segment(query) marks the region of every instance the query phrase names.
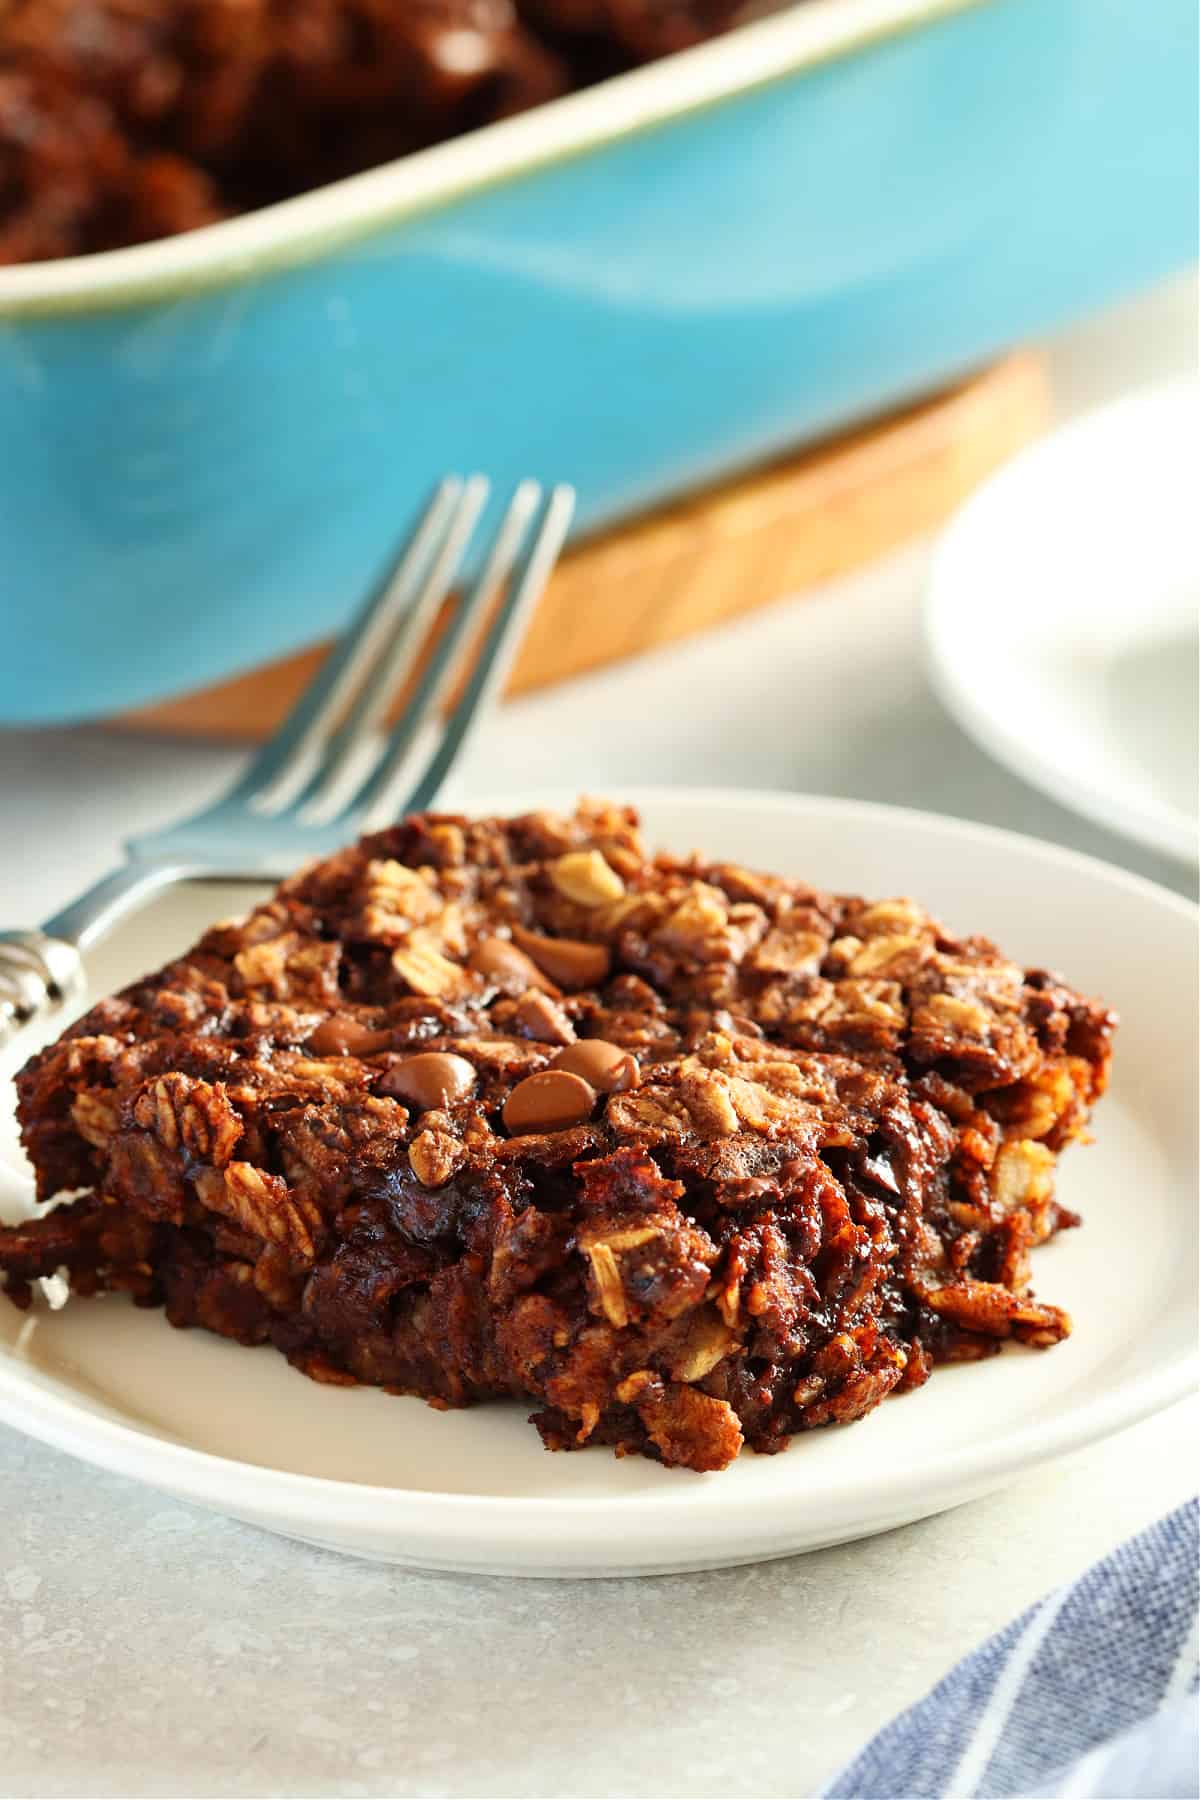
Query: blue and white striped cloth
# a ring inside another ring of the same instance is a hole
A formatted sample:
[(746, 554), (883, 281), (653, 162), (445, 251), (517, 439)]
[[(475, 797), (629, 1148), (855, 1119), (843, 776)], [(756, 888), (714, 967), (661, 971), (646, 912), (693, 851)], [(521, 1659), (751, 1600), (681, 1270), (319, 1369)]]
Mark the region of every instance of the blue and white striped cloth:
[(1053, 1592), (956, 1666), (925, 1698), (887, 1726), (825, 1791), (825, 1800), (991, 1800), (1011, 1796), (1034, 1800), (1197, 1800), (1200, 1790), (1197, 1741), (1199, 1508), (1194, 1500), (1106, 1557), (1073, 1584)]

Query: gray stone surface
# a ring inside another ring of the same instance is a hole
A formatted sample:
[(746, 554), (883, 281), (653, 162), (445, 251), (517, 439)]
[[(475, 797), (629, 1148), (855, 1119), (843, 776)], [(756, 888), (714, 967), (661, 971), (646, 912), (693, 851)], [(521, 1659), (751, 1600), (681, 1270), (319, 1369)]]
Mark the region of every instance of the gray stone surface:
[(744, 1569), (642, 1580), (524, 1582), (421, 1574), (340, 1558), (207, 1514), (81, 1465), (5, 1431), (0, 1436), (4, 1540), (0, 1561), (0, 1792), (7, 1796), (359, 1796), (546, 1797), (659, 1796), (749, 1800), (808, 1795), (875, 1728), (926, 1690), (955, 1659), (1039, 1595), (1184, 1498), (1195, 1473), (1181, 1447), (1196, 1438), (1195, 1410), (1189, 1404), (955, 1512), (856, 1544)]

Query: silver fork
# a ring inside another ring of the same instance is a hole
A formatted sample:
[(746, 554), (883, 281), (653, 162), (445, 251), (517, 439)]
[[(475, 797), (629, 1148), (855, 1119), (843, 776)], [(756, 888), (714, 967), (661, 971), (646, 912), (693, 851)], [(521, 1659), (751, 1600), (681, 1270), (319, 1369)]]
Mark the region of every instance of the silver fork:
[[(125, 843), (126, 861), (36, 930), (0, 932), (0, 1044), (32, 1019), (82, 992), (82, 951), (153, 891), (184, 879), (280, 877), (305, 860), (329, 853), (353, 836), (429, 806), (485, 715), (519, 643), (522, 624), (546, 583), (567, 533), (576, 498), (570, 486), (555, 486), (546, 497), (537, 481), (520, 482), (473, 583), (432, 648), (404, 710), (390, 731), (383, 730), (392, 701), (419, 664), (488, 498), (489, 483), (479, 475), (442, 481), (395, 566), (330, 653), (284, 723), (222, 797), (193, 816)], [(465, 673), (459, 699), (444, 713), (452, 681)]]

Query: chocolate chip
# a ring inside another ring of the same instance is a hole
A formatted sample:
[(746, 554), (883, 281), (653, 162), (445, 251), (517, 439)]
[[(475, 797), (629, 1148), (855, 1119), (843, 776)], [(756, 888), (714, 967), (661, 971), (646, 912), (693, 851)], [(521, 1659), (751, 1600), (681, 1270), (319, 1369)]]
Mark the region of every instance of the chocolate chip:
[(515, 1014), (516, 1023), (525, 1035), (539, 1042), (562, 1045), (572, 1045), (575, 1041), (576, 1035), (573, 1025), (561, 1007), (546, 994), (531, 990), (522, 996), (516, 1007)]
[(359, 1057), (372, 1056), (389, 1047), (392, 1041), (392, 1032), (372, 1030), (348, 1015), (334, 1014), (317, 1027), (307, 1040), (307, 1047), (317, 1056), (349, 1055)]
[(408, 1057), (393, 1065), (387, 1072), (380, 1084), (381, 1091), (404, 1100), (420, 1111), (439, 1109), (468, 1097), (474, 1090), (476, 1083), (476, 1069), (464, 1058), (453, 1054), (426, 1052)]
[(595, 986), (604, 981), (610, 971), (611, 961), (608, 949), (604, 945), (580, 940), (543, 936), (514, 924), (513, 936), (517, 943), (549, 977), (564, 989), (577, 989)]
[(557, 1053), (551, 1060), (550, 1068), (564, 1070), (580, 1077), (600, 1093), (621, 1093), (639, 1085), (640, 1071), (636, 1059), (629, 1051), (602, 1039), (587, 1039), (575, 1043)]
[(597, 1098), (594, 1089), (578, 1075), (557, 1069), (547, 1069), (527, 1077), (514, 1087), (503, 1109), (504, 1126), (514, 1135), (557, 1131), (577, 1124), (589, 1118)]
[(513, 995), (522, 994), (531, 988), (556, 992), (533, 960), (509, 940), (494, 936), (480, 939), (469, 956), (470, 966), (496, 986)]

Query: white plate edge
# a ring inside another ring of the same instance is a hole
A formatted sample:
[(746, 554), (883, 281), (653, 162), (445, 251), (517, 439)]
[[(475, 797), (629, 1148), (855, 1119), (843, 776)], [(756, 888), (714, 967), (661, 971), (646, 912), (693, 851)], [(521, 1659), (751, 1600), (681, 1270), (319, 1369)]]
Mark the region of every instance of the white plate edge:
[(962, 730), (996, 760), (1069, 809), (1189, 866), (1200, 860), (1200, 839), (1195, 821), (1165, 800), (1145, 809), (1129, 804), (1106, 788), (1090, 785), (1084, 775), (1065, 775), (1024, 733), (1008, 729), (992, 710), (979, 706), (951, 645), (959, 637), (953, 617), (964, 601), (947, 572), (963, 555), (962, 546), (1012, 482), (1049, 455), (1056, 460), (1074, 441), (1089, 438), (1096, 430), (1112, 434), (1123, 419), (1184, 409), (1200, 395), (1200, 381), (1188, 374), (1122, 395), (1065, 423), (1011, 457), (968, 498), (939, 537), (932, 556), (922, 603), (920, 627), (925, 664), (936, 696)]

